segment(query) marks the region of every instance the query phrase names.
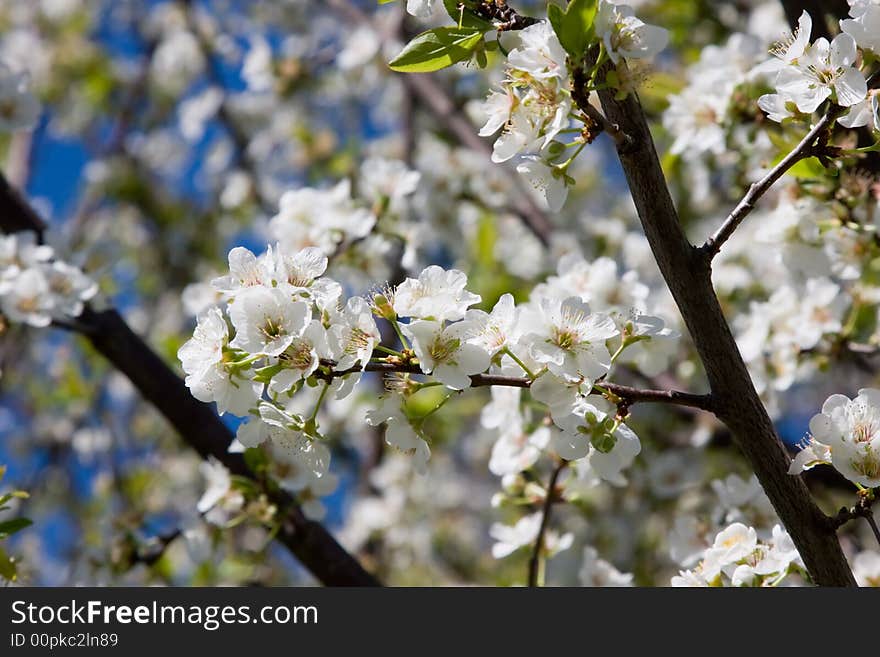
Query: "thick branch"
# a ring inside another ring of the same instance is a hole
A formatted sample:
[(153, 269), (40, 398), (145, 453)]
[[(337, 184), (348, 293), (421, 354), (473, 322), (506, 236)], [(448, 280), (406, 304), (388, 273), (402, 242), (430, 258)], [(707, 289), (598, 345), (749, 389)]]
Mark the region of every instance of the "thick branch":
[[(209, 405), (194, 399), (184, 383), (141, 338), (134, 333), (115, 310), (96, 311), (88, 307), (70, 327), (82, 333), (98, 351), (128, 378), (146, 400), (152, 403), (178, 432), (185, 442), (203, 457), (214, 456), (233, 473), (253, 479), (258, 479), (245, 463), (241, 454), (231, 454), (226, 450), (234, 437)], [(265, 491), (281, 514), (281, 528), (277, 537), (319, 580), (328, 585), (378, 585), (378, 581), (344, 550), (321, 524), (306, 518), (291, 496), (275, 487), (266, 486)], [(5, 232), (43, 229), (44, 224), (0, 174), (0, 228)]]
[(840, 114), (840, 110), (836, 108), (825, 114), (807, 134), (795, 148), (762, 178), (751, 185), (743, 198), (731, 212), (717, 231), (703, 245), (702, 250), (709, 259), (713, 258), (742, 222), (753, 210), (758, 200), (792, 167), (799, 162), (822, 152), (824, 144), (816, 141), (827, 141), (828, 132), (836, 119)]
[(794, 541), (814, 581), (820, 585), (853, 586), (855, 582), (835, 534), (824, 515), (814, 502), (801, 478), (788, 475), (789, 458), (777, 436), (772, 422), (758, 396), (712, 287), (709, 264), (698, 249), (689, 243), (683, 231), (663, 174), (646, 118), (636, 95), (632, 94), (623, 100), (615, 100), (613, 91), (607, 90), (599, 93), (605, 116), (632, 139), (632, 143), (617, 150), (645, 233), (659, 267), (688, 328), (705, 369), (711, 388), (714, 411), (728, 427), (751, 465), (775, 509)]

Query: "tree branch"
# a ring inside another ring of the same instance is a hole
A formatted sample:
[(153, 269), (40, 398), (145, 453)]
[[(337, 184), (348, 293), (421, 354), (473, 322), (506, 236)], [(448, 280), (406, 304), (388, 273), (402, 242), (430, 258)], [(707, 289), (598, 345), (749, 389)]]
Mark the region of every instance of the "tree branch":
[[(659, 390), (643, 389), (602, 381), (593, 387), (591, 393), (602, 395), (609, 393), (619, 399), (619, 405), (629, 406), (639, 403), (653, 403), (677, 405), (695, 408), (711, 412), (713, 408), (713, 400), (711, 395), (697, 394), (673, 390)], [(362, 368), (357, 366), (344, 370), (324, 372), (316, 372), (315, 376), (325, 381), (363, 371), (368, 372), (393, 373), (424, 374), (417, 363), (409, 362), (369, 362)], [(470, 375), (472, 387), (502, 386), (524, 388), (530, 388), (532, 381), (528, 378), (489, 374)], [(336, 363), (324, 360), (321, 364), (331, 367)]]
[(633, 140), (626, 148), (618, 146), (618, 153), (640, 220), (656, 261), (689, 330), (709, 380), (714, 412), (728, 427), (746, 457), (803, 558), (813, 580), (819, 585), (854, 586), (855, 582), (834, 531), (812, 499), (802, 479), (786, 474), (790, 460), (754, 387), (713, 289), (709, 261), (686, 239), (665, 179), (646, 119), (636, 93), (617, 101), (612, 90), (602, 90), (599, 96), (606, 117)]
[[(279, 509), (281, 526), (277, 537), (318, 580), (328, 585), (378, 585), (378, 581), (344, 550), (321, 524), (307, 519), (291, 495), (259, 479), (245, 463), (241, 454), (230, 454), (227, 449), (234, 436), (217, 415), (212, 406), (196, 400), (183, 382), (140, 337), (133, 332), (118, 313), (112, 309), (97, 311), (87, 305), (81, 316), (67, 327), (82, 333), (100, 353), (128, 378), (146, 400), (152, 403), (177, 431), (184, 441), (204, 458), (213, 456), (227, 467), (231, 473), (253, 479), (260, 484), (269, 498)], [(0, 175), (0, 229), (7, 233), (25, 230), (42, 231), (45, 225), (36, 214)]]
[(541, 522), (528, 567), (528, 587), (535, 587), (539, 585), (539, 578), (545, 545), (545, 537), (551, 517), (553, 504), (559, 500), (556, 490), (558, 478), (567, 465), (567, 461), (560, 461), (551, 474), (546, 491), (542, 512)]
[(880, 545), (880, 530), (874, 517), (872, 507), (875, 500), (875, 496), (871, 490), (859, 491), (857, 503), (852, 508), (842, 507), (836, 515), (828, 518), (829, 524), (835, 529), (857, 518), (864, 518), (868, 523), (875, 537)]
[(823, 152), (833, 123), (842, 112), (841, 108), (834, 108), (824, 115), (793, 150), (787, 155), (762, 178), (750, 186), (746, 194), (731, 212), (720, 227), (705, 243), (700, 249), (710, 261), (720, 250), (723, 245), (732, 235), (745, 218), (753, 211), (758, 200), (791, 168), (800, 161)]

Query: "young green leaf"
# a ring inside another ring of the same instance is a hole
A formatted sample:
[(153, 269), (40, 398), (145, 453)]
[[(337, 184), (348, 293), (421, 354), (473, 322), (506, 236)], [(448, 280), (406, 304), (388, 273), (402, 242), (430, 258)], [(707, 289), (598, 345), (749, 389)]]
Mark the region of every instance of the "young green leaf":
[(15, 563), (1, 547), (0, 550), (0, 579), (5, 579), (8, 581), (15, 581), (17, 576), (17, 571)]
[(33, 524), (32, 521), (26, 518), (15, 518), (4, 522), (0, 522), (0, 538), (4, 538), (13, 534)]
[(480, 17), (473, 10), (474, 0), (443, 0), (445, 9), (449, 15), (455, 22), (457, 27), (468, 28), (473, 28), (484, 33), (493, 29), (492, 23)]
[(580, 58), (595, 38), (594, 23), (598, 7), (598, 0), (572, 0), (564, 11), (559, 5), (548, 5), (548, 18), (563, 47), (572, 57)]
[(470, 28), (459, 28), (455, 25), (431, 29), (420, 34), (407, 44), (398, 56), (388, 64), (391, 69), (400, 72), (432, 72), (448, 67), (455, 63), (469, 59), (477, 46), (483, 39), (483, 33)]

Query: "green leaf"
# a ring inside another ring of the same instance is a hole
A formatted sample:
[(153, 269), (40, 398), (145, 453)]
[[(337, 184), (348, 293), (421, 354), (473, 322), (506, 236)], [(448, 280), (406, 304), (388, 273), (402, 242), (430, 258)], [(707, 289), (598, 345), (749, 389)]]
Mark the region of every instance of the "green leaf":
[(572, 0), (564, 11), (559, 5), (548, 5), (548, 18), (564, 49), (574, 58), (581, 58), (590, 44), (595, 38), (594, 22), (598, 7), (598, 0)]
[(449, 15), (455, 22), (457, 27), (466, 28), (473, 28), (484, 33), (494, 29), (493, 24), (477, 15), (473, 10), (475, 3), (471, 0), (443, 0), (445, 9)]
[(811, 157), (800, 160), (788, 170), (787, 175), (800, 179), (817, 179), (829, 173), (816, 158)]
[(483, 40), (483, 34), (471, 28), (461, 28), (448, 26), (429, 30), (417, 36), (405, 46), (401, 52), (389, 65), (391, 69), (400, 72), (432, 72), (448, 67), (455, 63), (469, 59), (477, 46)]
[(0, 550), (0, 578), (4, 578), (9, 581), (15, 581), (17, 574), (16, 566), (14, 562), (1, 547)]
[(15, 518), (4, 522), (0, 522), (0, 537), (4, 538), (17, 532), (33, 524), (32, 521), (26, 518)]
[(379, 5), (388, 4), (395, 1), (396, 0), (378, 0), (378, 3)]

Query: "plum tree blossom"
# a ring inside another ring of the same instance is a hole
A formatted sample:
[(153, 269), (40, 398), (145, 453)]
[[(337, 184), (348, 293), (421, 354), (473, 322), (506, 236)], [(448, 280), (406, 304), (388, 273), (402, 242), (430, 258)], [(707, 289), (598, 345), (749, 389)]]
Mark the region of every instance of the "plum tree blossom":
[(611, 356), (604, 342), (618, 334), (617, 328), (607, 315), (600, 313), (591, 313), (589, 305), (574, 296), (566, 299), (543, 299), (537, 309), (531, 309), (523, 314), (523, 332), (530, 343), (530, 354), (539, 363), (545, 366), (555, 375), (572, 380), (594, 380), (608, 371), (611, 364)]
[[(102, 3), (10, 1), (0, 11), (0, 146), (0, 319), (4, 441), (19, 473), (47, 480), (28, 509), (38, 524), (71, 526), (71, 540), (48, 547), (42, 528), (8, 544), (25, 575), (41, 583), (204, 584), (416, 584), (774, 586), (877, 584), (877, 531), (871, 508), (880, 484), (878, 358), (880, 354), (878, 2), (721, 2), (711, 14), (684, 2), (393, 0), (376, 2), (196, 3), (157, 0), (141, 11)], [(286, 549), (305, 567), (289, 568)]]
[(461, 390), (470, 386), (469, 375), (479, 373), (487, 369), (490, 359), (488, 352), (477, 345), (466, 341), (474, 329), (469, 322), (460, 322), (444, 328), (439, 322), (427, 320), (417, 320), (403, 327), (404, 334), (410, 339), (423, 371), (433, 375), (441, 382), (453, 389)]
[(98, 287), (82, 270), (55, 257), (54, 250), (50, 246), (36, 244), (31, 233), (16, 233), (0, 238), (0, 310), (9, 321), (26, 324), (35, 327), (46, 327), (54, 320), (79, 317), (83, 310), (85, 302), (97, 295)]
[(396, 288), (393, 298), (394, 311), (399, 315), (440, 322), (447, 320), (458, 320), (464, 318), (468, 307), (480, 301), (481, 297), (466, 290), (467, 278), (465, 274), (457, 270), (445, 270), (433, 264), (422, 271), (417, 279), (408, 278)]
[(826, 38), (819, 38), (813, 44), (809, 43), (812, 27), (812, 19), (805, 11), (800, 20), (797, 35), (789, 46), (779, 50), (778, 56), (782, 63), (777, 74), (775, 82), (778, 98), (764, 98), (764, 104), (769, 107), (780, 107), (789, 102), (793, 103), (799, 112), (812, 113), (827, 99), (833, 96), (834, 102), (843, 107), (850, 107), (864, 100), (867, 94), (867, 86), (864, 76), (856, 66), (857, 46), (855, 39), (850, 34), (839, 34), (830, 44)]
[(599, 0), (595, 22), (596, 35), (603, 41), (607, 55), (616, 64), (623, 58), (632, 59), (651, 58), (665, 48), (668, 42), (668, 32), (664, 28), (646, 24), (635, 16), (632, 7), (607, 0)]
[(822, 411), (810, 420), (811, 437), (807, 455), (799, 459), (792, 469), (796, 472), (820, 462), (829, 462), (840, 472), (855, 484), (869, 488), (880, 486), (880, 441), (876, 440), (880, 430), (880, 391), (866, 388), (859, 391), (858, 396), (853, 399), (837, 394), (828, 398), (822, 406)]

